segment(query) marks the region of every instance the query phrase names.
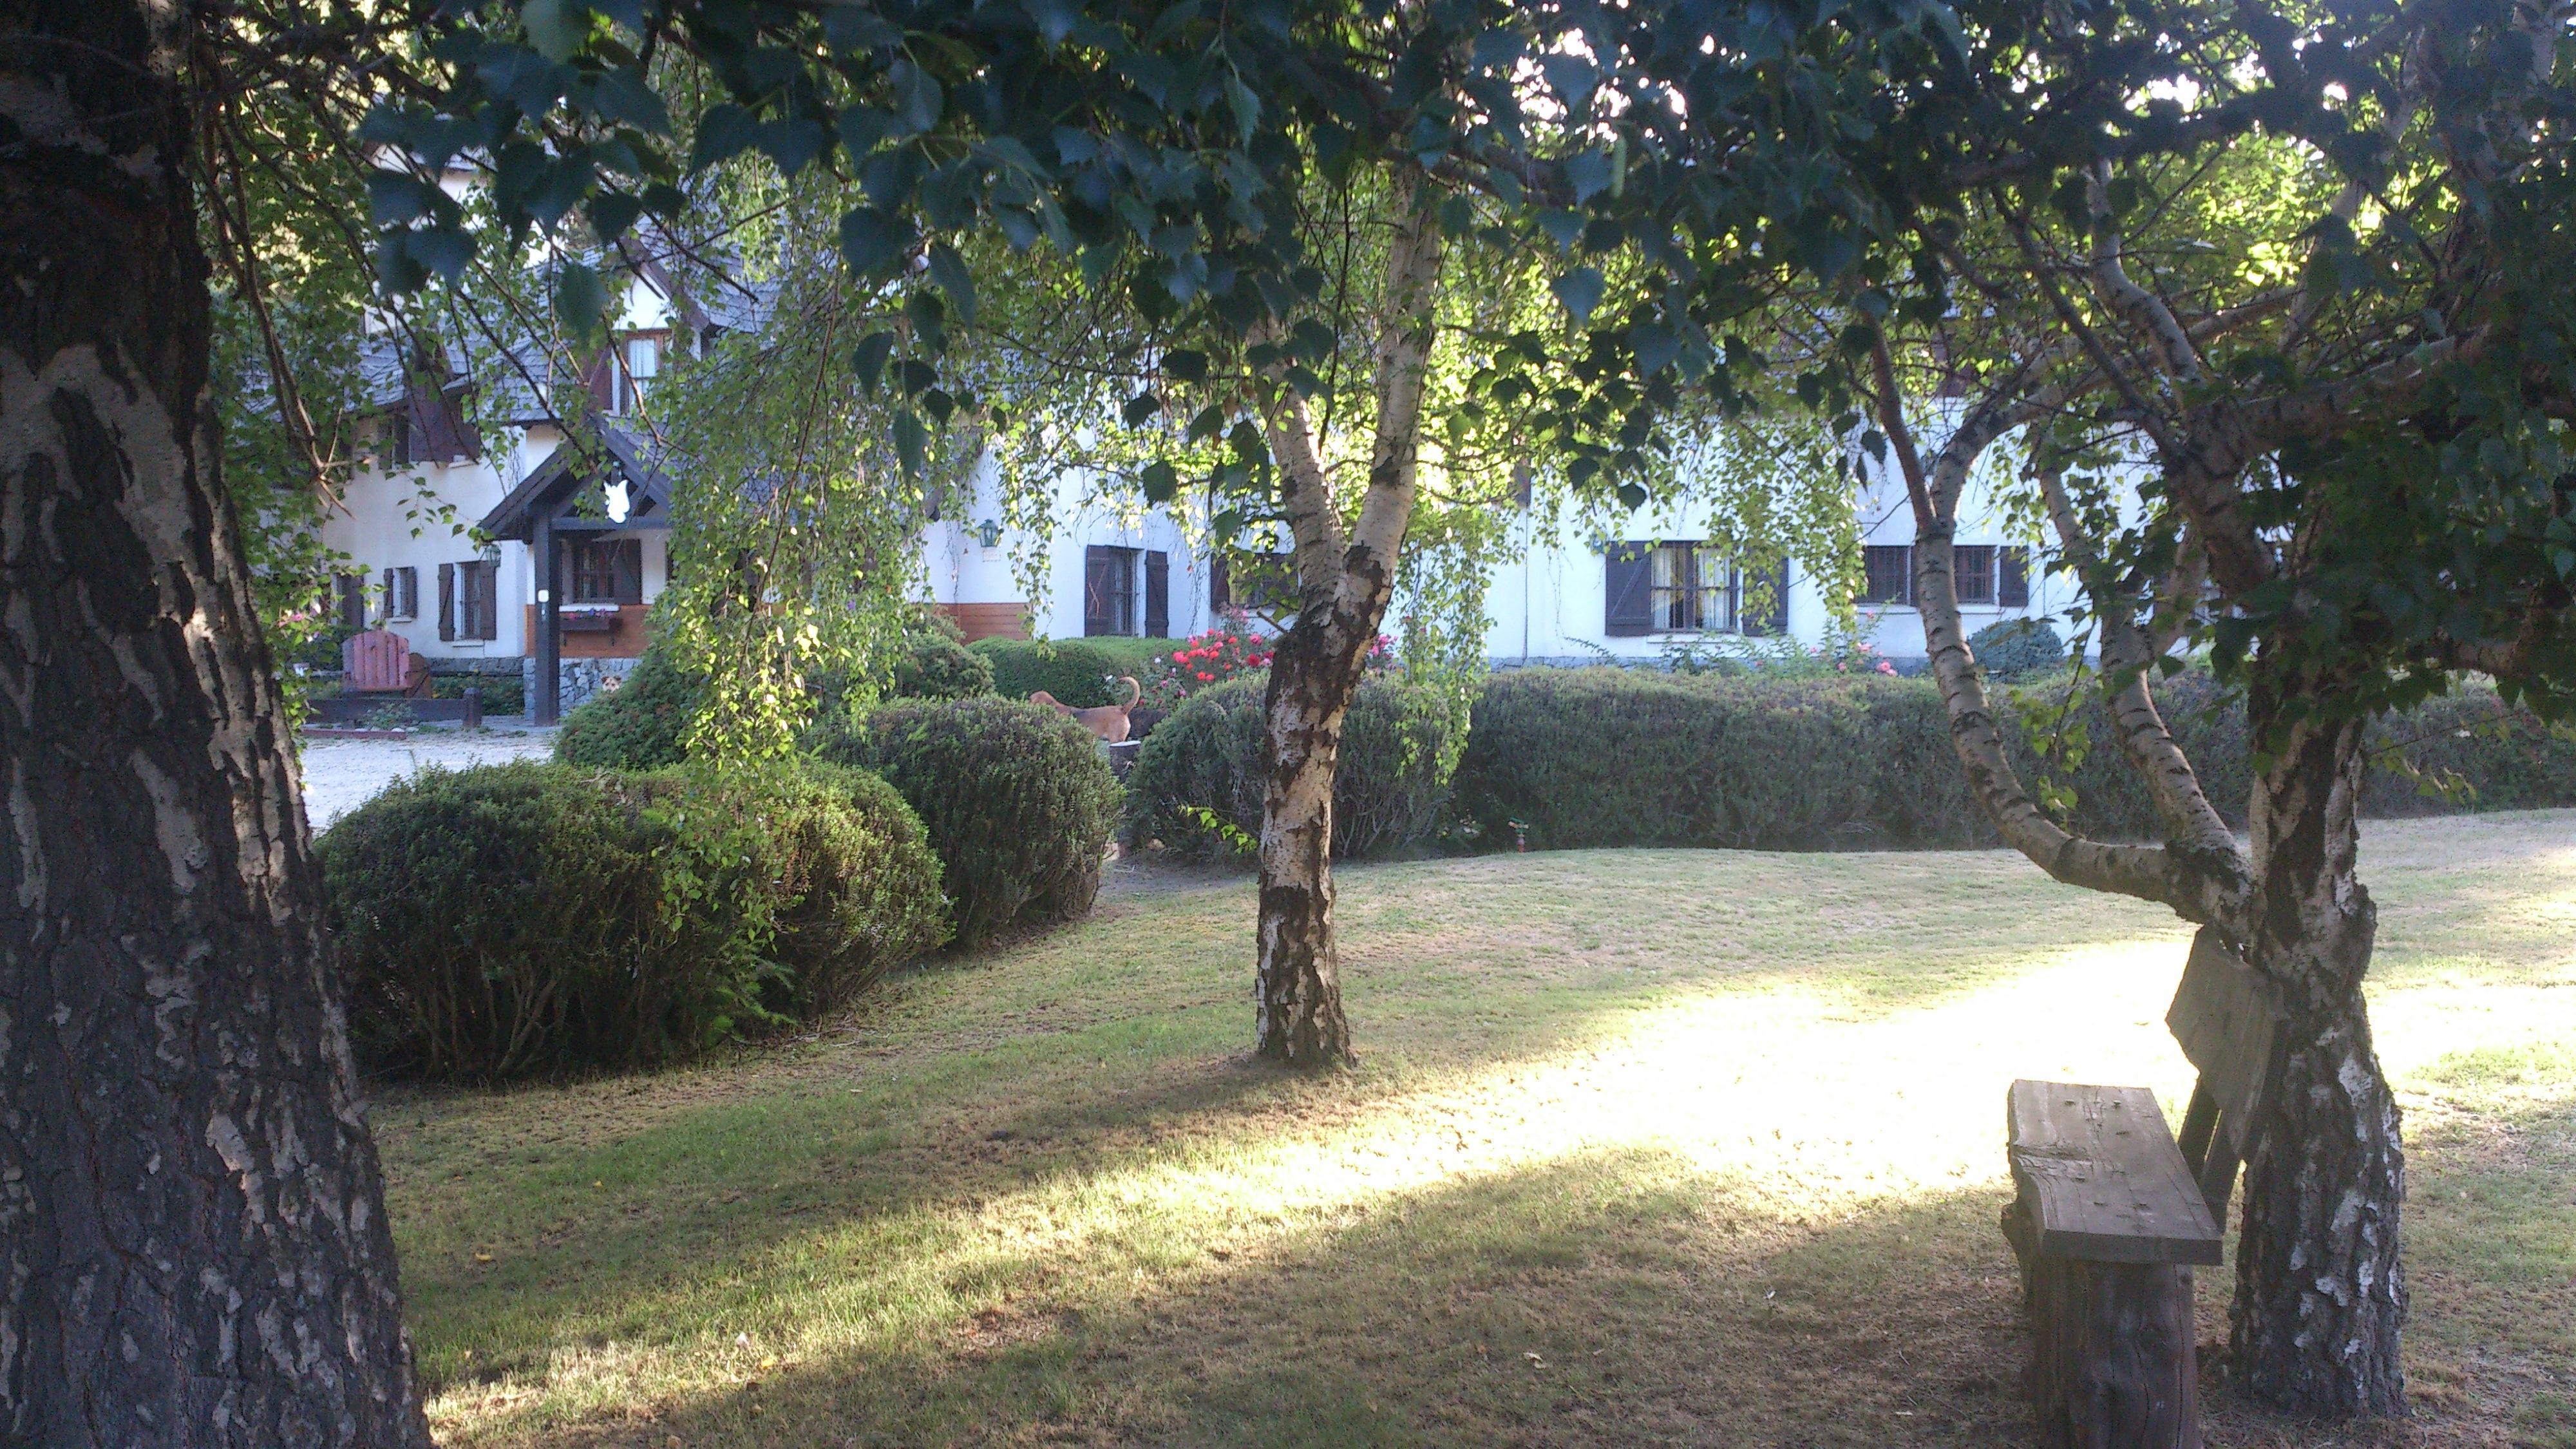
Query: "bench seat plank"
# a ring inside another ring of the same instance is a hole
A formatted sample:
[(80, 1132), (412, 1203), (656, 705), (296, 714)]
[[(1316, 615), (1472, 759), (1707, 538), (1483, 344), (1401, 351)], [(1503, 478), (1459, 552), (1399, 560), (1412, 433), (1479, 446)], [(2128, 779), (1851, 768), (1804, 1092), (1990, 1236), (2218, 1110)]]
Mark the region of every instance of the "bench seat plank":
[(2149, 1089), (2022, 1081), (2015, 1081), (2008, 1094), (2009, 1158), (2014, 1178), (2033, 1219), (2034, 1248), (2040, 1256), (2109, 1263), (2216, 1265), (2222, 1261), (2221, 1233)]

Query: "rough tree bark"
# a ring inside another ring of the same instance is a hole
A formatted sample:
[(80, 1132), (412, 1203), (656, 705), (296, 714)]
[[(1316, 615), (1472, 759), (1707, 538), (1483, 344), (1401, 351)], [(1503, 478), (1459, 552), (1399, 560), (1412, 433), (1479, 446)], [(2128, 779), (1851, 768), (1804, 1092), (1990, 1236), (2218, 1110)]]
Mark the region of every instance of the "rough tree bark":
[(1398, 558), (1415, 499), (1424, 372), (1433, 345), (1443, 248), (1431, 184), (1418, 170), (1406, 168), (1393, 185), (1380, 334), (1374, 344), (1376, 406), (1368, 481), (1357, 520), (1345, 530), (1304, 402), (1277, 378), (1262, 409), (1265, 435), (1280, 471), (1282, 503), (1295, 544), (1301, 612), (1274, 646), (1266, 703), (1268, 766), (1259, 854), (1258, 1052), (1300, 1066), (1344, 1063), (1354, 1056), (1341, 1004), (1332, 919), (1332, 801), (1343, 721), (1394, 591)]
[[(2284, 746), (2255, 784), (2250, 815), (2255, 883), (2242, 950), (2272, 985), (2285, 1017), (2248, 1162), (2231, 1326), (2231, 1357), (2242, 1386), (2261, 1401), (2329, 1415), (2404, 1414), (2407, 1400), (2398, 1347), (2407, 1303), (2399, 1250), (2404, 1177), (2399, 1110), (2374, 1052), (2362, 988), (2375, 940), (2375, 905), (2356, 877), (2357, 809), (2365, 760), (2362, 722), (2303, 719), (2287, 724)], [(2272, 678), (2259, 664), (2249, 699), (2249, 724), (2260, 733), (2279, 723), (2287, 700), (2312, 703), (2330, 693), (2332, 682)]]
[(0, 940), (0, 1442), (52, 1446), (424, 1446), (378, 1172), (318, 928), (318, 879), (234, 517), (220, 487), (208, 397), (209, 300), (187, 180), (186, 7), (143, 0), (15, 0), (0, 11), (0, 266), (0, 721)]

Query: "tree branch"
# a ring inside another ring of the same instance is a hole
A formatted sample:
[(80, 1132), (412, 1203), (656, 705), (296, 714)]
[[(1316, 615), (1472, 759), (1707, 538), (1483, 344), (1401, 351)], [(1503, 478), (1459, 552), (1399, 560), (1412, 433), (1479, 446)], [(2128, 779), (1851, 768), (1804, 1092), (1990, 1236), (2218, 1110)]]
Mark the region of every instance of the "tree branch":
[(1882, 433), (1889, 439), (1916, 514), (1916, 606), (1924, 624), (1933, 671), (1950, 718), (1953, 741), (1973, 792), (2006, 842), (2055, 878), (2079, 886), (2165, 903), (2189, 919), (2205, 920), (2207, 904), (2185, 883), (2165, 848), (2106, 844), (2077, 837), (2059, 827), (2033, 802), (2016, 774), (1961, 624), (1953, 580), (1956, 509), (1967, 477), (1985, 448), (2015, 428), (2041, 419), (2061, 401), (2048, 391), (2011, 403), (1994, 394), (1970, 412), (1944, 445), (1937, 469), (1927, 471), (1905, 414), (1891, 359), (1883, 339), (1873, 346), (1873, 403)]

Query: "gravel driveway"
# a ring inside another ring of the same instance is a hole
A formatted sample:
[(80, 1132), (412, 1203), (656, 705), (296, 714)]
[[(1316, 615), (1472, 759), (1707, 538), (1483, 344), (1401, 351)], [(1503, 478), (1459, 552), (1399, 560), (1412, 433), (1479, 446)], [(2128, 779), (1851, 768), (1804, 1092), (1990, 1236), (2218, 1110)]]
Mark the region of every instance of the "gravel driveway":
[(473, 733), (458, 731), (416, 731), (405, 739), (307, 739), (302, 760), (305, 800), (313, 829), (318, 832), (395, 781), (429, 765), (452, 768), (530, 758), (550, 758), (555, 731), (497, 728)]

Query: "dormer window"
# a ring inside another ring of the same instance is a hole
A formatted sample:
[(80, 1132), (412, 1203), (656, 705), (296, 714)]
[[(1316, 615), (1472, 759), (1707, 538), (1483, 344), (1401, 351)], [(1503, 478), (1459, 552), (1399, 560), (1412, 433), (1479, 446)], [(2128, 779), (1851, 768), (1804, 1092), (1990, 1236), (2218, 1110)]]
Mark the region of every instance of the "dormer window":
[(646, 396), (658, 377), (663, 338), (661, 334), (627, 336), (620, 341), (615, 413), (631, 415), (642, 411)]

